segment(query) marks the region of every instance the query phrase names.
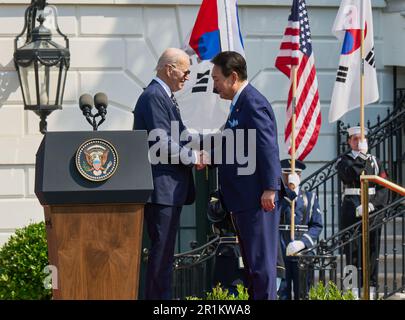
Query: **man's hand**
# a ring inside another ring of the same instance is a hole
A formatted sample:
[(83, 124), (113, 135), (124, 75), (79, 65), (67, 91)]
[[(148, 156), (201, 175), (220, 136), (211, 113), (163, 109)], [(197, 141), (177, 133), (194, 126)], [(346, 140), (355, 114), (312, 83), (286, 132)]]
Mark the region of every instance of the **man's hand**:
[(272, 211), (275, 207), (275, 192), (277, 191), (269, 190), (265, 190), (262, 195), (261, 200), (261, 204), (262, 208), (266, 211)]
[(286, 255), (288, 256), (292, 256), (297, 254), (297, 253), (305, 248), (305, 245), (303, 241), (297, 240), (289, 243), (286, 249)]
[(207, 164), (210, 164), (209, 154), (204, 150), (201, 150), (199, 153), (198, 160), (197, 158), (196, 168), (197, 170), (201, 170), (205, 168)]

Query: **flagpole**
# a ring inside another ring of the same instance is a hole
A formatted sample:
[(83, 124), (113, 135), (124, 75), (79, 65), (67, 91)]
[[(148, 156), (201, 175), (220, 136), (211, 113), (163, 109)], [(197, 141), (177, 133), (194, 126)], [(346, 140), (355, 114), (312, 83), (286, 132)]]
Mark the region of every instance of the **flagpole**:
[(361, 136), (361, 140), (362, 142), (365, 138), (364, 122), (364, 63), (365, 59), (364, 52), (364, 23), (363, 0), (360, 0), (360, 21), (361, 25), (360, 27), (361, 35), (360, 44), (361, 42), (360, 69), (360, 118)]
[[(296, 152), (295, 137), (296, 115), (296, 98), (297, 76), (297, 66), (293, 66), (291, 70), (292, 92), (292, 119), (291, 142), (291, 173), (294, 174), (295, 172), (295, 164)], [(295, 241), (295, 199), (291, 201), (290, 234), (291, 241)]]
[(224, 5), (226, 17), (226, 21), (227, 37), (227, 42), (228, 42), (227, 46), (227, 50), (232, 51), (234, 50), (233, 45), (233, 41), (232, 36), (233, 38), (231, 26), (232, 24), (231, 18), (230, 7), (228, 1), (229, 0), (224, 0)]
[[(364, 294), (363, 299), (365, 300), (369, 300), (369, 231), (368, 224), (369, 226), (368, 209), (368, 199), (368, 188), (364, 185), (362, 185), (361, 202), (363, 206), (362, 223), (362, 252), (363, 272), (362, 271), (363, 280), (362, 278)], [(360, 66), (361, 70), (360, 75), (360, 117), (361, 137), (361, 141), (364, 141), (365, 137), (364, 102), (364, 61), (365, 63), (364, 46), (365, 25), (364, 16), (364, 1), (360, 0), (360, 25), (361, 37), (360, 41), (361, 45), (361, 62)], [(365, 174), (363, 170), (362, 175)]]

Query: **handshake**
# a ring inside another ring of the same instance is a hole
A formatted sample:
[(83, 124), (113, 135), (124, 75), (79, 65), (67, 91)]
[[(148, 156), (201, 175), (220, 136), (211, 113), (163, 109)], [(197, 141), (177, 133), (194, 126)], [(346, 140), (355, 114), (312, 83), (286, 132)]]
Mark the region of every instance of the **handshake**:
[(197, 157), (196, 168), (197, 170), (201, 170), (205, 168), (209, 163), (210, 165), (210, 157), (209, 153), (204, 150), (200, 150), (202, 151), (196, 152)]

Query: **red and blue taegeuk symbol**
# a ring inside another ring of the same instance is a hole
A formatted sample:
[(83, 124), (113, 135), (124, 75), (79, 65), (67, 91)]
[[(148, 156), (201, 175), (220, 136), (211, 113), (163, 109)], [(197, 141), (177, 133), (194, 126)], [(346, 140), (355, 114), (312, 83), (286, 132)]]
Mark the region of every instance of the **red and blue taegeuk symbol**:
[(201, 60), (209, 60), (216, 56), (221, 50), (220, 38), (220, 34), (218, 22), (218, 14), (217, 1), (203, 1), (195, 24), (190, 38), (189, 44), (197, 54)]
[[(354, 52), (361, 47), (361, 29), (347, 29), (346, 31), (344, 40), (342, 48), (341, 54), (346, 55), (348, 55)], [(366, 38), (367, 34), (367, 22), (365, 26), (364, 38)]]

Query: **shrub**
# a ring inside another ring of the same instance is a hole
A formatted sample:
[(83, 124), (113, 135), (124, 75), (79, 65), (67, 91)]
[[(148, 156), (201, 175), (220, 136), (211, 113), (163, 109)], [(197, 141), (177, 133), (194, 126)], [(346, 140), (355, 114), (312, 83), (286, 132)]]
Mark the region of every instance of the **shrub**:
[(46, 237), (45, 224), (41, 222), (19, 229), (17, 229), (15, 233), (4, 246), (0, 248), (0, 299), (16, 300), (19, 299), (29, 300), (50, 299), (51, 295), (51, 290), (44, 287), (44, 280), (47, 275), (44, 272), (44, 267), (48, 265), (47, 244)]
[(207, 292), (205, 298), (203, 299), (197, 297), (191, 296), (193, 297), (187, 297), (186, 300), (248, 300), (249, 295), (248, 294), (247, 289), (242, 285), (244, 284), (237, 284), (237, 293), (236, 297), (235, 295), (231, 293), (230, 294), (228, 289), (226, 289), (222, 288), (220, 283), (218, 283), (212, 290), (211, 292)]
[(313, 287), (311, 287), (309, 294), (309, 299), (312, 300), (355, 300), (355, 296), (353, 294), (351, 290), (344, 292), (344, 293), (340, 290), (337, 287), (333, 282), (329, 281), (328, 285), (324, 286), (323, 282), (321, 280), (318, 285)]

